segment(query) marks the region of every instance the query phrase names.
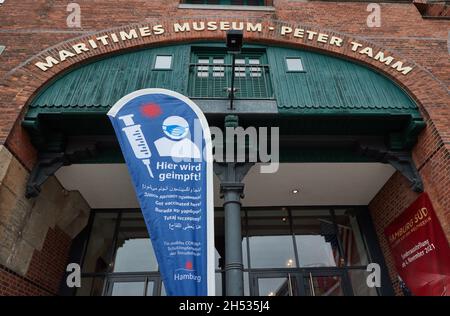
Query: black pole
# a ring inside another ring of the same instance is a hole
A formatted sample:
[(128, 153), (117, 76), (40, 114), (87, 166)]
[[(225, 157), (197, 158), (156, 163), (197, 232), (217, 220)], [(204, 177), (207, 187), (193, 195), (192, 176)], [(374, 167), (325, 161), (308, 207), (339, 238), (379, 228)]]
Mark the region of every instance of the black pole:
[(228, 163), (215, 163), (214, 170), (221, 182), (220, 187), (221, 196), (224, 200), (223, 204), (224, 210), (225, 232), (225, 290), (226, 296), (244, 296), (242, 248), (241, 215), (241, 198), (243, 198), (244, 186), (243, 179), (254, 163)]
[(234, 109), (233, 105), (234, 95), (234, 88), (235, 70), (235, 53), (232, 53), (232, 66), (231, 83), (230, 100), (230, 110), (232, 110)]

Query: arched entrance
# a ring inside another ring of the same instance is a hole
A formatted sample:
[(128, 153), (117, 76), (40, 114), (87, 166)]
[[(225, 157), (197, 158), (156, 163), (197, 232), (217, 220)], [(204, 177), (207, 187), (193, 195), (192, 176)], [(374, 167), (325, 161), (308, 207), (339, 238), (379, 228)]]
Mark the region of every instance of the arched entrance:
[[(421, 116), (415, 103), (396, 85), (381, 75), (359, 65), (322, 54), (282, 47), (255, 45), (247, 45), (238, 59), (238, 66), (235, 72), (237, 88), (235, 110), (229, 111), (227, 89), (230, 77), (229, 57), (220, 43), (193, 43), (147, 49), (106, 58), (86, 65), (57, 78), (32, 100), (23, 123), (40, 155), (27, 185), (27, 196), (37, 196), (41, 185), (53, 172), (66, 190), (79, 190), (95, 212), (84, 238), (86, 249), (83, 256), (83, 276), (87, 284), (79, 294), (161, 294), (163, 290), (155, 264), (138, 257), (131, 264), (123, 259), (142, 254), (152, 256), (139, 212), (131, 210), (138, 207), (123, 165), (123, 159), (105, 113), (115, 101), (129, 92), (145, 87), (161, 87), (175, 90), (189, 96), (199, 104), (212, 126), (223, 127), (224, 115), (237, 115), (243, 128), (280, 127), (280, 167), (277, 173), (265, 175), (258, 174), (256, 165), (244, 179), (246, 197), (243, 201), (243, 244), (244, 268), (247, 293), (255, 295), (345, 295), (378, 293), (357, 286), (364, 278), (364, 268), (372, 259), (384, 264), (377, 243), (364, 241), (375, 235), (368, 216), (367, 205), (396, 169), (409, 179), (414, 190), (422, 190), (421, 180), (411, 158), (410, 151), (423, 124)], [(218, 281), (223, 273), (223, 265), (219, 259), (224, 257), (222, 217), (218, 198), (216, 238)], [(265, 246), (283, 244), (278, 254), (273, 250), (267, 258)], [(388, 286), (382, 290), (385, 294), (392, 290)]]

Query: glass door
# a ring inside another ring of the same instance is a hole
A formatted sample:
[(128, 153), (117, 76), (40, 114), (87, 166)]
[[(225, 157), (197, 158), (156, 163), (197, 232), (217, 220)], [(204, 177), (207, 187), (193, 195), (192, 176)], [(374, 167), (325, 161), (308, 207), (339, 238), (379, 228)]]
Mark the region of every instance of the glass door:
[(353, 295), (352, 291), (347, 278), (344, 271), (316, 270), (306, 270), (300, 274), (302, 274), (302, 284), (304, 291), (304, 295), (309, 296), (349, 296)]
[(160, 295), (160, 283), (158, 278), (154, 278), (145, 276), (115, 276), (108, 279), (107, 285), (105, 291), (105, 296), (151, 296)]
[(274, 271), (270, 272), (266, 271), (254, 272), (251, 273), (251, 295), (258, 296), (349, 296), (353, 295), (350, 285), (344, 271), (308, 269), (285, 271)]
[(300, 296), (304, 295), (302, 284), (302, 280), (297, 273), (287, 272), (259, 272), (251, 274), (251, 287), (250, 291), (252, 296)]

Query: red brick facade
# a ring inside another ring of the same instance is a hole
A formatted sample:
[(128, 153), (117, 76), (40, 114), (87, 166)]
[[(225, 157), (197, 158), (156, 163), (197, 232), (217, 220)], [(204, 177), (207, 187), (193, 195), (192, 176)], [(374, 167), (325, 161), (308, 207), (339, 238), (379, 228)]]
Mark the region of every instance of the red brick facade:
[(0, 266), (0, 296), (14, 295), (15, 296), (29, 296), (27, 295), (40, 296), (57, 295), (59, 289), (61, 278), (65, 271), (67, 263), (68, 255), (71, 243), (70, 237), (57, 228), (55, 229), (49, 229), (43, 246), (41, 251), (35, 251), (26, 275), (22, 276), (4, 267)]
[[(355, 61), (380, 71), (404, 88), (417, 102), (427, 125), (413, 151), (414, 159), (444, 230), (450, 240), (450, 107), (448, 91), (450, 83), (450, 65), (447, 39), (450, 26), (449, 20), (424, 19), (414, 4), (381, 4), (381, 28), (369, 28), (366, 23), (368, 14), (366, 3), (302, 2), (283, 0), (274, 0), (275, 11), (223, 11), (180, 9), (178, 0), (156, 1), (131, 0), (120, 4), (105, 0), (93, 1), (75, 1), (81, 5), (81, 18), (82, 28), (67, 28), (66, 23), (66, 1), (23, 0), (19, 2), (7, 0), (0, 8), (0, 45), (6, 45), (6, 50), (0, 57), (0, 144), (4, 144), (27, 168), (31, 168), (36, 158), (36, 153), (20, 123), (28, 103), (42, 86), (57, 75), (79, 64), (106, 54), (146, 46), (206, 39), (223, 39), (223, 32), (210, 32), (168, 33), (159, 38), (148, 37), (103, 47), (72, 58), (65, 63), (44, 72), (33, 65), (43, 57), (89, 38), (94, 34), (103, 34), (115, 27), (117, 31), (151, 23), (166, 24), (176, 21), (217, 20), (221, 18), (230, 21), (256, 21), (273, 24), (283, 23), (338, 35), (347, 41), (354, 39), (371, 47), (391, 53), (415, 68), (409, 75), (403, 75), (363, 55), (356, 54), (348, 48), (341, 50), (331, 45), (275, 36), (269, 32), (245, 34), (247, 42), (285, 45), (319, 51)], [(50, 231), (42, 253), (35, 253), (30, 270), (24, 279), (4, 270), (0, 272), (0, 294), (55, 294), (70, 242), (56, 231)], [(395, 282), (395, 270), (382, 230), (417, 196), (410, 189), (408, 183), (398, 172), (386, 184), (370, 204), (370, 208), (379, 239), (392, 277)], [(13, 282), (22, 285), (13, 291), (7, 292)], [(54, 242), (58, 244), (58, 253), (50, 251)], [(39, 269), (45, 269), (46, 275), (39, 274)], [(32, 281), (37, 283), (43, 288), (38, 288)]]

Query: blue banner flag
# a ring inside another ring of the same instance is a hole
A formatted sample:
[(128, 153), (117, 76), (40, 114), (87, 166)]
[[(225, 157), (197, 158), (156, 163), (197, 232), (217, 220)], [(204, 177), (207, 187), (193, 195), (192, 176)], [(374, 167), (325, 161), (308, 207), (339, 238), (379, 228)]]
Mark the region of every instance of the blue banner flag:
[(197, 296), (214, 295), (214, 248), (212, 148), (210, 131), (205, 116), (194, 102), (179, 93), (163, 89), (142, 89), (129, 94), (118, 101), (108, 113), (122, 150), (141, 208), (158, 262), (163, 282), (168, 295), (182, 295)]

